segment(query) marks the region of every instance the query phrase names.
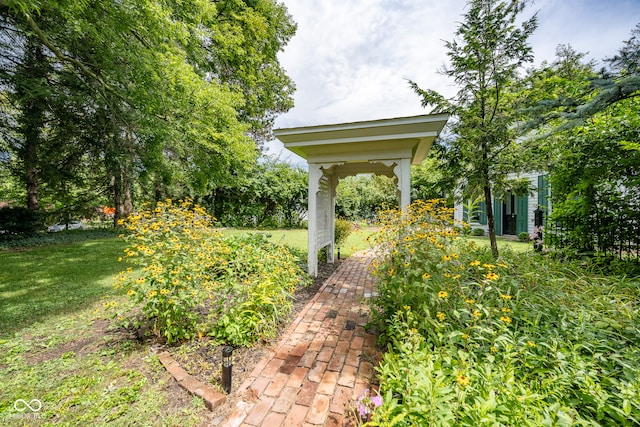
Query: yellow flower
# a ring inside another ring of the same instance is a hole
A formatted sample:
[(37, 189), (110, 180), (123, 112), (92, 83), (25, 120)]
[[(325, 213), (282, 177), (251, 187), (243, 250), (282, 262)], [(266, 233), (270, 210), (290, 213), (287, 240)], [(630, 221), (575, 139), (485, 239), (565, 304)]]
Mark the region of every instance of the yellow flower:
[(480, 265), (480, 261), (476, 260), (469, 263), (471, 264), (468, 265), (473, 266), (478, 266)]
[(506, 316), (502, 316), (501, 315), (500, 320), (508, 324), (512, 321), (510, 317)]
[(468, 334), (464, 333), (460, 336), (464, 339), (468, 339), (470, 336)]
[(472, 313), (474, 317), (481, 317), (482, 313), (480, 311), (476, 310), (474, 310), (473, 313)]
[(495, 265), (488, 263), (484, 263), (483, 266), (485, 268), (490, 269), (495, 268)]
[(444, 299), (446, 299), (448, 296), (448, 292), (444, 291), (442, 291), (442, 290), (438, 292), (438, 297)]
[(446, 261), (450, 261), (451, 259), (451, 257), (446, 255), (443, 255), (442, 258), (442, 260), (446, 262)]
[(501, 298), (505, 300), (509, 300), (513, 297), (511, 295), (503, 294), (501, 294)]
[(502, 268), (507, 268), (509, 267), (505, 264), (503, 263), (499, 263), (496, 265)]
[(499, 277), (499, 275), (493, 272), (490, 272), (485, 275), (486, 280), (487, 279), (493, 281), (497, 280)]
[(165, 295), (169, 294), (169, 291), (166, 289), (161, 289), (160, 293), (163, 295)]
[(406, 306), (403, 306), (405, 310), (410, 310), (411, 308), (412, 307), (408, 305), (404, 305)]
[(527, 340), (527, 345), (530, 347), (534, 347), (537, 345), (534, 342), (529, 340), (528, 342)]
[(512, 311), (511, 309), (507, 307), (504, 307), (500, 310), (504, 313), (508, 313)]
[(152, 290), (148, 293), (148, 297), (151, 298), (155, 297), (157, 295), (157, 291), (153, 290)]
[(466, 376), (462, 374), (460, 374), (456, 377), (456, 381), (460, 386), (464, 387), (470, 384), (470, 379)]
[(410, 263), (409, 262), (405, 262), (404, 265), (405, 267), (409, 267)]
[(494, 346), (491, 346), (490, 349), (491, 352), (496, 353), (498, 352), (498, 348)]
[(135, 290), (134, 292), (131, 288), (127, 293), (127, 295), (131, 296), (135, 294)]
[(136, 281), (136, 283), (141, 284), (143, 284), (145, 282), (145, 278), (143, 277), (139, 277)]
[(470, 299), (466, 299), (465, 302), (469, 304), (473, 304), (475, 301), (476, 300)]
[(441, 312), (438, 312), (437, 311), (436, 316), (440, 321), (444, 321), (446, 317), (446, 315), (445, 314)]

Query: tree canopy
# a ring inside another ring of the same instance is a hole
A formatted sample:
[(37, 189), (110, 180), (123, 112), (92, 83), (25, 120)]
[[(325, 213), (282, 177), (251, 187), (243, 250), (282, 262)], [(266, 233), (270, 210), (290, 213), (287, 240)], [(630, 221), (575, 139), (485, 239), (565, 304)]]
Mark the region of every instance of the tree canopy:
[(11, 170), (25, 186), (29, 208), (39, 209), (39, 198), (53, 193), (70, 195), (77, 191), (89, 199), (109, 192), (120, 216), (131, 211), (134, 196), (165, 197), (177, 191), (185, 195), (202, 194), (233, 178), (235, 173), (254, 164), (259, 153), (259, 141), (269, 134), (274, 117), (292, 106), (293, 84), (279, 64), (277, 54), (295, 33), (295, 26), (283, 5), (273, 0), (164, 1), (152, 0), (128, 0), (120, 2), (84, 1), (46, 1), (2, 0), (0, 4), (1, 38), (0, 78), (3, 95), (1, 136), (14, 159)]

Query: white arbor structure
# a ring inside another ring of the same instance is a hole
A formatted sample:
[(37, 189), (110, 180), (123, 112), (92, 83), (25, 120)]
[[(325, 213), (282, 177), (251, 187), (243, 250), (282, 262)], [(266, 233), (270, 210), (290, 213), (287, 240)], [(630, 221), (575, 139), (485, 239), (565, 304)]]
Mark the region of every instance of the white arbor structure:
[(405, 117), (349, 123), (281, 129), (274, 130), (275, 136), (291, 151), (307, 160), (309, 173), (308, 216), (308, 273), (313, 276), (317, 276), (318, 258), (318, 251), (327, 245), (328, 262), (334, 262), (334, 229), (336, 189), (340, 179), (353, 175), (368, 173), (384, 175), (395, 179), (399, 204), (403, 208), (410, 204), (410, 165), (421, 163), (448, 119), (450, 115), (440, 114)]

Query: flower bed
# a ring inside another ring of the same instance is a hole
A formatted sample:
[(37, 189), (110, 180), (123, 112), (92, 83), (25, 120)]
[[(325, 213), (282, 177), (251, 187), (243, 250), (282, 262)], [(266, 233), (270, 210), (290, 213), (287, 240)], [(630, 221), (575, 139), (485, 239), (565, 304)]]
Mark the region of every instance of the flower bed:
[(374, 412), (373, 422), (382, 425), (455, 425), (466, 426), (499, 425), (535, 426), (546, 425), (636, 425), (640, 423), (640, 331), (638, 327), (638, 282), (621, 277), (607, 277), (586, 271), (583, 265), (568, 264), (534, 253), (517, 254), (506, 252), (497, 260), (492, 259), (490, 252), (467, 242), (458, 236), (449, 211), (438, 201), (414, 203), (406, 214), (390, 213), (385, 216), (380, 240), (382, 261), (376, 266), (379, 282), (376, 322), (389, 349), (379, 367), (380, 390), (384, 403)]
[[(290, 296), (305, 276), (299, 266), (299, 259), (284, 248), (271, 243), (261, 234), (223, 237), (215, 227), (213, 219), (201, 208), (188, 201), (176, 203), (167, 201), (129, 218), (124, 224), (129, 232), (125, 237), (129, 243), (122, 260), (133, 265), (117, 277), (115, 286), (124, 288), (136, 306), (141, 307), (144, 318), (139, 323), (151, 321), (151, 330), (169, 343), (206, 335), (233, 346), (245, 346), (257, 341), (273, 338), (279, 322), (288, 315), (291, 305)], [(129, 312), (127, 306), (120, 311), (120, 316), (126, 321)]]

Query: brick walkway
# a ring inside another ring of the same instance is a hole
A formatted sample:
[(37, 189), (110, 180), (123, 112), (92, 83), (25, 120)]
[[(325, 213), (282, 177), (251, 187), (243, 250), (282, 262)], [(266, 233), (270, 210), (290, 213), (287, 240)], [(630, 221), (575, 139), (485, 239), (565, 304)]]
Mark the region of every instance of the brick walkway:
[(377, 361), (376, 336), (366, 332), (364, 327), (369, 319), (369, 299), (374, 293), (374, 279), (369, 273), (369, 265), (373, 258), (372, 253), (362, 252), (350, 257), (331, 275), (286, 331), (275, 352), (267, 356), (256, 366), (251, 375), (240, 387), (238, 391), (244, 397), (222, 425), (230, 427), (259, 426), (343, 426), (348, 404), (358, 398), (370, 385), (374, 365)]

